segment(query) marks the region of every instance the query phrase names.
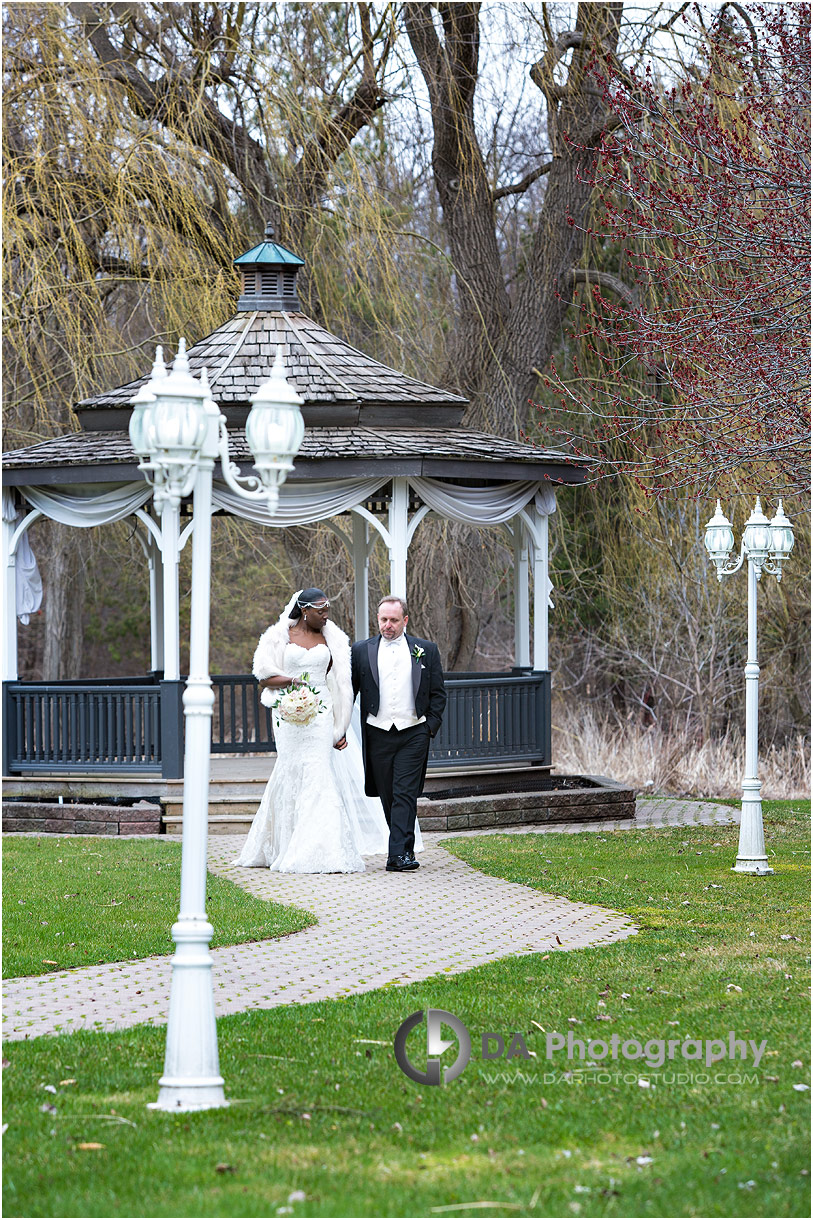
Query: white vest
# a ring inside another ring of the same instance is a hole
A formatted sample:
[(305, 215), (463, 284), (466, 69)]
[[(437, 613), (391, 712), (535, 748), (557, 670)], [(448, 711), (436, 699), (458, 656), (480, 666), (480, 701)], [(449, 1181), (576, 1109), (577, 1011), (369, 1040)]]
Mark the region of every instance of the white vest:
[(378, 650), (378, 664), (380, 701), (377, 715), (369, 714), (367, 718), (368, 725), (385, 730), (391, 729), (393, 725), (400, 731), (426, 721), (424, 716), (417, 718), (412, 685), (412, 660), (406, 638), (403, 633), (397, 640), (391, 642), (382, 638)]

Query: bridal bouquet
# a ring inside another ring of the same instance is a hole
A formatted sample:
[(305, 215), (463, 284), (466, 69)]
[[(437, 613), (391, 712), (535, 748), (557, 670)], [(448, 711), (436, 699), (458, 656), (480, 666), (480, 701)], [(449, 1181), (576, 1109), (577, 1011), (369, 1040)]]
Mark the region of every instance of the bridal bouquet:
[(324, 706), (316, 689), (307, 682), (308, 674), (304, 673), (301, 685), (288, 690), (280, 696), (272, 706), (272, 710), (276, 712), (280, 719), (288, 723), (306, 726), (313, 722), (320, 711), (324, 710)]

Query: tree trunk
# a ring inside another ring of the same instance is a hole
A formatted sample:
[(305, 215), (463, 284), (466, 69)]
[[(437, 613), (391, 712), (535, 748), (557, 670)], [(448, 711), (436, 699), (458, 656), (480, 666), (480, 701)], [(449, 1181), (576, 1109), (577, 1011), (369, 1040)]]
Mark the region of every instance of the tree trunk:
[(85, 541), (81, 530), (53, 523), (50, 529), (49, 543), (42, 556), (44, 594), (45, 640), (42, 677), (44, 681), (79, 679), (82, 660), (83, 640)]
[[(531, 237), (526, 261), (509, 292), (497, 242), (495, 206), (474, 124), (474, 94), (479, 71), (479, 2), (448, 4), (407, 3), (404, 9), (406, 29), (429, 93), (434, 131), (433, 174), (443, 212), (443, 224), (456, 277), (458, 312), (446, 380), (472, 400), (465, 423), (516, 439), (525, 425), (539, 370), (550, 359), (573, 294), (573, 274), (583, 253), (582, 229), (587, 219), (593, 186), (594, 150), (609, 120), (601, 96), (587, 67), (593, 55), (615, 53), (623, 4), (618, 2), (578, 4), (575, 28), (557, 37), (531, 70), (531, 78), (546, 96), (552, 159), (545, 197)], [(459, 636), (455, 643), (456, 667), (464, 669), (472, 663), (479, 626), (479, 612), (490, 577), (470, 547), (435, 596), (451, 616), (460, 617)], [(553, 72), (569, 52), (573, 55), (564, 85), (557, 84)], [(442, 41), (433, 20), (432, 8), (441, 14)]]

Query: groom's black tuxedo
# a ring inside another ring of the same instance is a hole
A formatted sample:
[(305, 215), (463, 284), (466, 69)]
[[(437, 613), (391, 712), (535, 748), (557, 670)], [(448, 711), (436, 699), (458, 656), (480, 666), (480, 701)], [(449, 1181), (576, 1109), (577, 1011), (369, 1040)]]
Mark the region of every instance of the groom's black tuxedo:
[(417, 717), (425, 716), (426, 722), (403, 730), (387, 732), (369, 725), (366, 717), (378, 715), (381, 696), (379, 682), (378, 655), (381, 639), (380, 635), (353, 645), (351, 652), (353, 694), (360, 694), (361, 731), (367, 796), (380, 796), (391, 832), (390, 856), (395, 857), (414, 846), (414, 825), (417, 802), (425, 778), (430, 738), (435, 736), (441, 724), (446, 698), (440, 654), (435, 643), (404, 633), (412, 663), (412, 687)]

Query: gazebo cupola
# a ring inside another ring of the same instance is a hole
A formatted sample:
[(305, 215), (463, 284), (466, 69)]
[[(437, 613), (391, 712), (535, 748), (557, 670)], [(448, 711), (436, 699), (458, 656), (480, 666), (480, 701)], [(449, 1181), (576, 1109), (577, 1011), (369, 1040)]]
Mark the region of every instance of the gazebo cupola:
[(234, 265), (240, 268), (242, 275), (241, 293), (237, 305), (238, 311), (245, 312), (259, 310), (288, 311), (299, 312), (301, 308), (296, 290), (296, 279), (299, 268), (304, 265), (304, 261), (287, 249), (273, 241), (273, 229), (270, 224), (265, 228), (264, 241), (234, 260)]

